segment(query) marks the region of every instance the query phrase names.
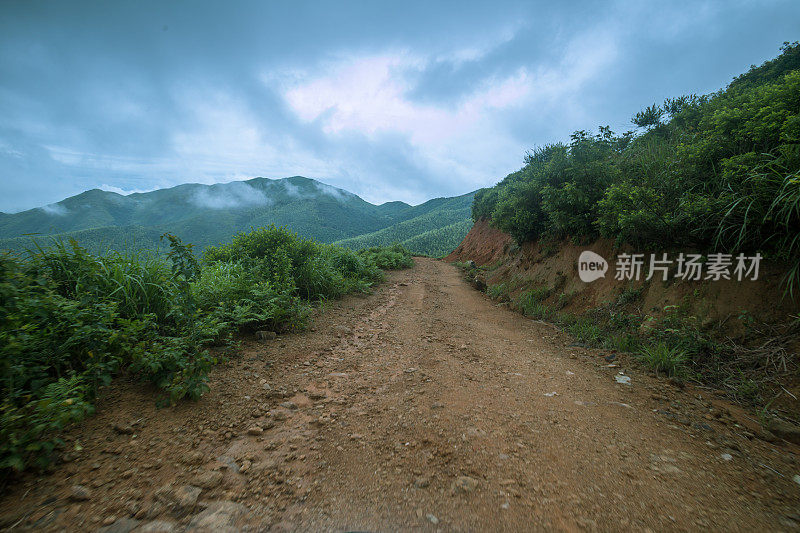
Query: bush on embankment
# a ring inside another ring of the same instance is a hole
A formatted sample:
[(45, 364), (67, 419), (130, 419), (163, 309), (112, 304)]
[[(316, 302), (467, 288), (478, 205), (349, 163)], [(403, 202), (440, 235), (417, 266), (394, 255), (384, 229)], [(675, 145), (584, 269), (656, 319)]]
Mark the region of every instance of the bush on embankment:
[(569, 143), (551, 143), (527, 153), (524, 166), (493, 187), (476, 192), (473, 206), (473, 219), (487, 218), (496, 227), (514, 237), (520, 243), (541, 238), (559, 239), (568, 237), (584, 243), (602, 236), (645, 249), (686, 249), (735, 253), (761, 252), (776, 262), (788, 262), (787, 287), (793, 291), (800, 280), (800, 87), (800, 43), (785, 43), (778, 57), (737, 77), (724, 89), (709, 95), (688, 95), (655, 104), (636, 114), (632, 121), (642, 133), (615, 134), (605, 125), (595, 134), (577, 130)]

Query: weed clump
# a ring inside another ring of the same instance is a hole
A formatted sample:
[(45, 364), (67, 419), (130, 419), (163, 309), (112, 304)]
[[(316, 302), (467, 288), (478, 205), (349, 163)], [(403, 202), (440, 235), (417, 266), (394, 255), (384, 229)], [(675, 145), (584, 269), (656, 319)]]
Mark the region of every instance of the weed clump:
[(643, 364), (658, 373), (663, 373), (669, 377), (681, 380), (685, 379), (689, 375), (688, 364), (689, 357), (685, 351), (676, 346), (670, 346), (662, 342), (655, 344), (642, 346), (636, 356)]

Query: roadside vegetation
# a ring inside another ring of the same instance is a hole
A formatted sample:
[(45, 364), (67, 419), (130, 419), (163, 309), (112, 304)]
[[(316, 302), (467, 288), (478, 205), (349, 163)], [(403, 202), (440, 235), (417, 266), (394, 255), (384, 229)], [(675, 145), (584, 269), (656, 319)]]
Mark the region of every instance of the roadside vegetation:
[(569, 143), (548, 144), (527, 153), (524, 166), (493, 187), (477, 191), (472, 209), (473, 220), (485, 218), (521, 243), (528, 240), (569, 238), (582, 243), (602, 236), (645, 249), (685, 249), (734, 253), (760, 253), (790, 265), (785, 280), (788, 292), (795, 292), (800, 278), (800, 43), (785, 43), (779, 56), (737, 77), (724, 89), (710, 95), (687, 95), (650, 106), (632, 118), (639, 131), (616, 134), (603, 125), (597, 134), (577, 130)]
[[(800, 42), (784, 43), (779, 56), (735, 78), (727, 87), (709, 95), (687, 95), (647, 107), (632, 117), (636, 130), (618, 134), (603, 125), (596, 134), (577, 130), (569, 143), (551, 143), (527, 153), (524, 166), (494, 186), (476, 192), (472, 208), (473, 221), (484, 220), (513, 237), (517, 245), (536, 240), (541, 243), (544, 258), (567, 238), (580, 245), (604, 237), (633, 247), (637, 252), (687, 251), (704, 253), (759, 254), (773, 264), (784, 265), (783, 297), (798, 301), (800, 287)], [(574, 314), (564, 311), (573, 295), (560, 293), (561, 284), (553, 282), (551, 287), (530, 287), (531, 281), (507, 280), (486, 287), (486, 273), (469, 265), (463, 265), (478, 288), (532, 318), (555, 323), (586, 346), (626, 352), (655, 373), (680, 382), (690, 380), (724, 389), (738, 401), (763, 408), (785, 394), (794, 398), (781, 384), (797, 383), (796, 337), (800, 334), (800, 318), (787, 316), (784, 324), (759, 324), (750, 317), (738, 317), (746, 332), (734, 340), (697, 322), (690, 303), (644, 312), (636, 305), (640, 295), (635, 288), (623, 291), (615, 301)]]
[(198, 260), (189, 245), (167, 233), (163, 238), (169, 254), (143, 252), (92, 254), (74, 241), (58, 241), (25, 256), (0, 255), (0, 432), (0, 472), (47, 466), (63, 442), (58, 436), (62, 429), (92, 413), (97, 391), (123, 372), (152, 383), (164, 392), (160, 402), (168, 405), (184, 398), (197, 399), (207, 390), (208, 371), (232, 353), (234, 334), (264, 328), (280, 333), (304, 329), (315, 303), (356, 292), (365, 292), (384, 278), (382, 269), (408, 268), (414, 263), (408, 251), (399, 246), (358, 251), (303, 239), (286, 229), (272, 226), (236, 235), (228, 244), (208, 248)]
[(702, 327), (690, 311), (689, 303), (668, 306), (660, 310), (658, 319), (643, 310), (641, 304), (642, 288), (626, 288), (612, 300), (582, 312), (565, 311), (575, 294), (561, 292), (555, 287), (535, 284), (529, 280), (513, 278), (499, 283), (486, 285), (485, 280), (493, 266), (478, 267), (472, 261), (455, 264), (464, 271), (466, 278), (493, 299), (533, 319), (554, 324), (572, 336), (583, 347), (607, 350), (613, 361), (617, 354), (625, 353), (634, 361), (659, 376), (666, 377), (679, 384), (689, 381), (712, 386), (725, 391), (735, 400), (754, 407), (769, 405), (775, 398), (776, 381), (797, 376), (797, 362), (790, 352), (792, 344), (800, 334), (800, 317), (790, 317), (789, 323), (781, 327), (760, 324), (751, 318), (744, 321), (746, 329), (741, 338), (760, 340), (751, 346)]

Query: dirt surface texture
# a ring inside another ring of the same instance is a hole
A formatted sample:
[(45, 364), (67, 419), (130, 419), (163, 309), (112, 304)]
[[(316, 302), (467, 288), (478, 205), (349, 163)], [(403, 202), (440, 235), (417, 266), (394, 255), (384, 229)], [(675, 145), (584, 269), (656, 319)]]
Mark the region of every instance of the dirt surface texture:
[(760, 440), (754, 416), (725, 403), (711, 391), (680, 387), (636, 370), (613, 354), (584, 348), (550, 324), (529, 320), (495, 303), (466, 283), (454, 265), (417, 257), (415, 268), (394, 273), (371, 294), (330, 303), (315, 319), (312, 330), (264, 341), (244, 341), (240, 355), (211, 373), (211, 391), (200, 400), (158, 410), (153, 389), (122, 379), (100, 397), (97, 414), (67, 436), (69, 455), (48, 475), (29, 474), (6, 487), (0, 501), (0, 527), (13, 530), (78, 531), (369, 531), (792, 530), (800, 527), (800, 469), (794, 444)]

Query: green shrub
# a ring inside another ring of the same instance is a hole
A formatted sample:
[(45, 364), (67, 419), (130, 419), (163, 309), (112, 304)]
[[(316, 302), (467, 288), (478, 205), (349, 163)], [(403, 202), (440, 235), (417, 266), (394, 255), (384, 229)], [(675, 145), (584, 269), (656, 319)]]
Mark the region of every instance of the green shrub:
[(387, 270), (396, 270), (410, 268), (414, 265), (410, 252), (400, 245), (396, 243), (388, 247), (373, 247), (362, 250), (358, 253), (370, 263), (375, 265), (379, 268)]
[(507, 283), (501, 283), (499, 284), (489, 285), (486, 290), (486, 294), (490, 296), (492, 299), (504, 301), (508, 301), (509, 297), (509, 289)]
[(581, 342), (590, 346), (601, 345), (603, 340), (603, 332), (600, 326), (594, 321), (585, 317), (580, 317), (566, 327), (568, 332)]
[(641, 345), (640, 337), (634, 334), (622, 331), (618, 331), (610, 334), (606, 339), (604, 343), (604, 348), (617, 350), (623, 352), (628, 352), (630, 353), (638, 351)]
[(539, 320), (548, 320), (553, 317), (553, 313), (548, 306), (538, 301), (532, 301), (520, 307), (520, 309), (524, 315)]
[(99, 387), (110, 383), (115, 374), (126, 368), (162, 387), (173, 402), (185, 396), (196, 397), (205, 390), (205, 374), (211, 358), (193, 342), (193, 318), (181, 310), (179, 291), (166, 265), (158, 265), (151, 259), (140, 261), (138, 256), (93, 256), (73, 242), (69, 248), (63, 245), (23, 261), (6, 257), (0, 258), (0, 366), (2, 370), (3, 446), (0, 450), (0, 467), (21, 468), (29, 464), (45, 464), (59, 441), (54, 435), (67, 423), (76, 421), (91, 411), (90, 406)]
[(689, 360), (687, 353), (676, 346), (670, 346), (662, 342), (657, 344), (642, 346), (636, 357), (648, 367), (652, 369), (657, 373), (663, 373), (670, 377), (678, 379), (685, 379), (689, 374), (689, 370), (687, 365)]
[(615, 302), (617, 306), (623, 307), (628, 305), (640, 299), (643, 291), (643, 287), (636, 288), (634, 287), (627, 287), (620, 293)]
[(109, 384), (121, 370), (157, 385), (165, 393), (158, 403), (173, 403), (183, 398), (195, 399), (207, 391), (207, 371), (220, 360), (207, 349), (212, 344), (225, 344), (237, 330), (262, 328), (283, 331), (305, 327), (313, 301), (338, 297), (352, 291), (365, 291), (383, 276), (379, 264), (388, 268), (409, 265), (410, 255), (400, 247), (378, 248), (362, 253), (301, 239), (284, 228), (269, 227), (238, 235), (228, 244), (207, 250), (204, 265), (195, 260), (191, 247), (170, 234), (163, 235), (168, 244), (164, 254), (110, 252), (104, 255), (93, 255), (73, 241), (65, 243), (59, 241), (22, 259), (0, 254), (0, 469), (21, 470), (31, 465), (46, 466), (62, 442), (57, 435), (63, 428), (91, 413), (98, 389)]
[(200, 278), (194, 285), (194, 292), (200, 309), (210, 313), (219, 321), (230, 327), (249, 329), (264, 328), (272, 330), (286, 330), (299, 329), (304, 327), (310, 311), (309, 305), (287, 291), (282, 292), (275, 289), (271, 282), (260, 278), (238, 261), (212, 263), (205, 267)]
[(540, 287), (523, 292), (520, 294), (515, 303), (516, 308), (520, 310), (524, 315), (542, 320), (547, 318), (551, 314), (548, 307), (542, 303), (550, 296), (551, 290), (546, 287)]
[(556, 304), (556, 308), (560, 310), (567, 306), (571, 302), (575, 295), (575, 291), (567, 293), (563, 292), (559, 294)]

